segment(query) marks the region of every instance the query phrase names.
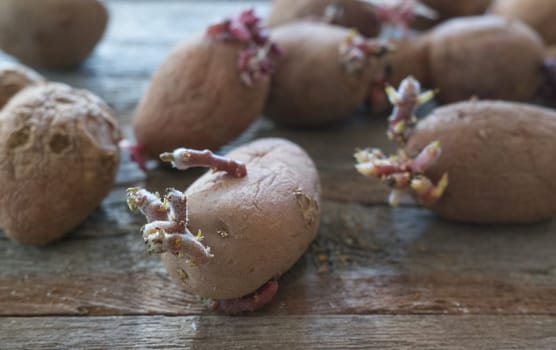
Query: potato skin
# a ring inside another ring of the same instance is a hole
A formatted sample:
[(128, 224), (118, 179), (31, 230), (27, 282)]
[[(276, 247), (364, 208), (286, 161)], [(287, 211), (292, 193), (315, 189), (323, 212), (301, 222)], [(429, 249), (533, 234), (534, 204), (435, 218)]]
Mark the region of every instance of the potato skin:
[(442, 154), (435, 165), (425, 173), (437, 182), (445, 171), (449, 176), (449, 184), (445, 194), (431, 209), (441, 217), (453, 220), (478, 223), (520, 223), (533, 222), (551, 218), (556, 214), (556, 205), (554, 201), (556, 190), (556, 168), (553, 163), (556, 152), (556, 112), (549, 109), (518, 103), (495, 101), (467, 101), (439, 108), (419, 123), (407, 146), (407, 153), (413, 156), (428, 144), (436, 140), (441, 140)]
[(355, 0), (274, 0), (267, 20), (269, 27), (276, 27), (293, 22), (307, 20), (313, 20), (318, 21), (325, 15), (326, 9), (329, 5), (335, 5), (344, 10), (343, 16), (339, 18), (333, 24), (348, 28), (353, 28), (363, 35), (369, 37), (374, 37), (378, 35), (381, 29), (381, 25), (378, 19), (372, 10), (372, 6), (361, 1)]
[(310, 157), (298, 146), (286, 140), (270, 138), (258, 140), (233, 150), (226, 156), (246, 163), (248, 174), (245, 178), (232, 178), (220, 172), (216, 173), (209, 172), (192, 184), (187, 191), (191, 233), (202, 229), (204, 237), (203, 243), (210, 247), (214, 256), (208, 264), (196, 267), (188, 265), (185, 259), (169, 254), (163, 254), (163, 260), (168, 271), (176, 282), (191, 293), (213, 299), (228, 299), (241, 297), (253, 292), (269, 280), (283, 274), (300, 258), (316, 235), (320, 216), (320, 185), (318, 173)]
[(0, 63), (0, 109), (2, 109), (7, 102), (17, 93), (25, 87), (44, 81), (44, 78), (37, 73), (25, 66), (13, 63)]
[(79, 64), (91, 53), (103, 34), (108, 20), (108, 11), (99, 0), (0, 0), (0, 48), (6, 52), (18, 58), (21, 62), (33, 66), (56, 69), (73, 67)]
[(409, 38), (390, 41), (394, 48), (392, 52), (386, 54), (381, 61), (385, 71), (388, 83), (393, 86), (399, 86), (402, 80), (406, 78), (410, 75), (420, 82), (424, 86), (430, 86), (429, 49), (429, 38), (426, 34)]
[(341, 27), (311, 22), (300, 22), (277, 28), (271, 34), (273, 40), (284, 50), (284, 55), (277, 60), (275, 73), (272, 79), (270, 92), (265, 111), (265, 115), (278, 122), (290, 125), (301, 126), (313, 126), (325, 124), (348, 118), (352, 113), (364, 100), (372, 77), (376, 67), (368, 65), (360, 72), (349, 73), (341, 64), (340, 46), (347, 36), (349, 31)]
[(553, 0), (495, 0), (490, 9), (491, 13), (507, 18), (521, 20), (530, 26), (539, 33), (547, 45), (551, 45), (556, 44), (556, 2)]
[(262, 112), (270, 84), (268, 77), (259, 80), (249, 87), (242, 82), (237, 68), (238, 56), (245, 45), (219, 41), (203, 35), (183, 43), (175, 48), (155, 73), (148, 89), (139, 106), (133, 121), (134, 130), (138, 143), (142, 145), (148, 155), (157, 158), (160, 153), (180, 147), (216, 150), (242, 133)]
[(541, 69), (545, 54), (542, 40), (533, 30), (520, 22), (507, 20), (494, 16), (482, 16), (450, 20), (439, 26), (429, 34), (430, 46), (430, 67), (432, 86), (439, 89), (438, 97), (441, 102), (446, 103), (465, 100), (473, 96), (485, 99), (499, 99), (517, 101), (530, 101), (536, 94), (542, 82)]
[(427, 19), (419, 16), (412, 25), (413, 28), (420, 29), (427, 29), (439, 23), (455, 17), (460, 17), (480, 15), (485, 13), (492, 0), (420, 0), (423, 4), (437, 11), (438, 15), (438, 19), (434, 20)]
[(84, 90), (77, 90), (65, 85), (56, 83), (46, 83), (27, 88), (12, 98), (0, 113), (0, 185), (2, 192), (0, 199), (0, 225), (6, 232), (7, 236), (24, 244), (45, 244), (61, 237), (82, 222), (99, 204), (112, 187), (119, 162), (118, 142), (121, 138), (121, 133), (106, 104), (97, 97)]

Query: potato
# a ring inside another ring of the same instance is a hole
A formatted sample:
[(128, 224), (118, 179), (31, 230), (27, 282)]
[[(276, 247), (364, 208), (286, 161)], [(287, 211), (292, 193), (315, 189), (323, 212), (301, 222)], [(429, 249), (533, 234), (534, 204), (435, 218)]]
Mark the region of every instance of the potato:
[[(244, 162), (248, 172), (247, 178), (229, 179), (221, 173), (208, 172), (187, 189), (191, 232), (202, 230), (205, 244), (210, 247), (214, 257), (208, 264), (193, 268), (185, 263), (185, 259), (169, 254), (162, 255), (165, 265), (171, 276), (189, 292), (213, 299), (228, 299), (241, 297), (254, 291), (268, 281), (283, 274), (298, 260), (315, 237), (319, 223), (319, 209), (320, 187), (318, 173), (310, 158), (302, 149), (288, 141), (277, 139), (262, 139), (240, 147), (225, 156), (229, 158)], [(177, 270), (183, 269), (189, 278), (183, 279)]]
[(13, 63), (4, 63), (0, 63), (0, 109), (17, 93), (25, 87), (44, 81), (44, 78), (32, 70), (24, 66)]
[[(153, 194), (142, 189), (128, 189), (128, 203), (131, 209), (140, 209), (147, 218), (148, 224), (141, 229), (149, 252), (161, 253), (166, 268), (174, 280), (188, 292), (207, 298), (219, 300), (222, 311), (235, 313), (254, 309), (269, 301), (276, 289), (274, 280), (284, 273), (300, 258), (316, 235), (320, 219), (320, 183), (318, 173), (310, 157), (298, 146), (286, 140), (271, 138), (257, 140), (233, 150), (225, 158), (214, 156), (209, 150), (197, 151), (183, 148), (161, 155), (161, 159), (172, 162), (179, 170), (192, 166), (208, 166), (216, 170), (207, 173), (191, 185), (184, 194), (174, 189), (168, 191), (163, 200)], [(262, 289), (260, 297), (253, 297), (252, 293)], [(193, 238), (199, 232), (198, 239)]]
[(418, 18), (412, 26), (412, 27), (420, 29), (427, 29), (436, 24), (455, 17), (475, 16), (485, 13), (492, 0), (420, 0), (420, 2), (438, 12), (438, 17), (435, 21), (424, 18)]
[(482, 16), (450, 20), (439, 26), (429, 34), (430, 50), (429, 63), (431, 86), (439, 89), (439, 101), (446, 103), (465, 100), (473, 96), (485, 99), (498, 99), (518, 101), (530, 101), (536, 94), (543, 81), (541, 70), (545, 53), (542, 41), (534, 31), (519, 21), (506, 20), (496, 16)]
[(539, 33), (547, 45), (551, 45), (556, 44), (556, 25), (555, 21), (556, 15), (556, 2), (553, 0), (494, 0), (490, 10), (494, 14), (507, 18), (521, 20), (530, 26)]
[[(182, 146), (193, 148), (205, 148), (216, 150), (241, 134), (262, 112), (270, 85), (268, 74), (261, 74), (248, 85), (245, 80), (245, 72), (238, 70), (238, 61), (248, 50), (252, 50), (252, 43), (235, 40), (223, 40), (220, 36), (211, 35), (207, 32), (184, 42), (175, 48), (154, 74), (150, 85), (137, 110), (133, 123), (136, 138), (148, 156), (156, 157), (162, 152)], [(272, 44), (268, 41), (262, 46)]]
[(271, 82), (271, 88), (264, 114), (277, 122), (290, 125), (313, 126), (334, 122), (350, 117), (352, 113), (364, 100), (378, 64), (374, 65), (370, 57), (373, 53), (360, 51), (358, 67), (350, 67), (350, 62), (345, 60), (350, 56), (341, 50), (351, 39), (375, 45), (359, 36), (352, 36), (349, 30), (336, 26), (312, 22), (299, 22), (277, 28), (271, 33), (272, 38), (284, 51), (284, 55), (277, 61), (275, 73)]
[(121, 133), (106, 104), (87, 91), (73, 89), (66, 85), (55, 83), (45, 83), (24, 89), (11, 99), (0, 113), (0, 185), (2, 192), (0, 199), (0, 225), (6, 232), (7, 236), (24, 244), (45, 244), (61, 237), (81, 223), (99, 204), (112, 187), (119, 160), (118, 142), (121, 138)]
[[(354, 28), (363, 35), (370, 37), (374, 37), (378, 35), (381, 29), (381, 24), (373, 11), (373, 7), (363, 1), (355, 0), (274, 0), (268, 18), (269, 27), (275, 27), (301, 20), (329, 21), (329, 23), (349, 28)], [(327, 18), (333, 10), (332, 18)]]
[(0, 48), (9, 54), (14, 56), (24, 63), (33, 66), (48, 68), (69, 68), (78, 65), (91, 53), (103, 34), (108, 20), (108, 12), (102, 3), (97, 0), (0, 0)]
[(556, 114), (553, 110), (517, 103), (494, 101), (467, 101), (439, 108), (419, 123), (409, 140), (406, 150), (410, 156), (414, 156), (433, 141), (440, 140), (442, 154), (432, 166), (425, 171), (426, 175), (434, 181), (438, 181), (443, 174), (447, 173), (449, 177), (449, 184), (443, 196), (430, 208), (438, 215), (447, 219), (478, 223), (521, 223), (538, 221), (554, 217), (556, 210), (553, 196), (556, 190), (556, 168), (553, 161), (556, 150)]

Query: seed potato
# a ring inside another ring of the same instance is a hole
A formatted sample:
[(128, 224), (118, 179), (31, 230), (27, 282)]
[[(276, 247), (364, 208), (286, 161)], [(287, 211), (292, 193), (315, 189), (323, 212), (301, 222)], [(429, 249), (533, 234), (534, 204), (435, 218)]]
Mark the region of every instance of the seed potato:
[(54, 69), (71, 68), (81, 63), (93, 50), (105, 31), (108, 19), (108, 13), (101, 1), (94, 0), (0, 0), (0, 48), (9, 54), (14, 56), (27, 65)]
[(238, 298), (253, 292), (268, 281), (283, 274), (300, 258), (315, 237), (319, 225), (320, 207), (320, 185), (318, 173), (311, 159), (299, 146), (282, 139), (261, 139), (240, 147), (230, 152), (226, 157), (246, 163), (247, 177), (233, 178), (221, 172), (209, 172), (192, 184), (186, 191), (191, 232), (202, 231), (204, 238), (202, 242), (209, 247), (214, 256), (207, 264), (196, 266), (187, 263), (186, 258), (167, 253), (163, 254), (164, 263), (172, 278), (188, 291), (207, 298), (220, 299)]
[(436, 182), (446, 172), (449, 177), (449, 184), (442, 198), (430, 208), (442, 218), (461, 221), (480, 223), (521, 223), (538, 221), (554, 217), (556, 210), (554, 195), (556, 191), (556, 169), (553, 165), (553, 159), (556, 152), (556, 112), (549, 109), (518, 103), (495, 101), (467, 101), (439, 108), (419, 123), (409, 140), (406, 150), (410, 156), (414, 156), (430, 143), (439, 140), (442, 148), (442, 154), (431, 168), (425, 174)]
[(99, 204), (113, 185), (119, 160), (118, 142), (121, 138), (121, 133), (106, 104), (97, 97), (84, 90), (77, 90), (59, 83), (46, 83), (24, 89), (9, 101), (0, 114), (0, 185), (2, 192), (0, 199), (0, 225), (9, 237), (24, 244), (45, 244), (61, 237), (81, 223)]

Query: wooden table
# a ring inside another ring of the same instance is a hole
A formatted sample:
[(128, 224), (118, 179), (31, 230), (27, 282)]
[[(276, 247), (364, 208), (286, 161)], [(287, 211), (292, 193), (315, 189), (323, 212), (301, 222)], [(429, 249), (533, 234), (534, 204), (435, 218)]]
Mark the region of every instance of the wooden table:
[[(252, 348), (471, 349), (556, 349), (556, 221), (520, 226), (473, 226), (442, 221), (409, 201), (393, 210), (384, 203), (388, 191), (378, 183), (362, 178), (353, 170), (352, 152), (357, 146), (386, 145), (384, 118), (358, 115), (345, 124), (319, 130), (288, 130), (261, 119), (235, 143), (265, 136), (283, 136), (303, 145), (316, 161), (322, 177), (324, 196), (322, 225), (317, 239), (307, 254), (281, 280), (280, 292), (270, 306), (250, 316), (228, 317), (208, 312), (198, 298), (182, 291), (170, 281), (158, 257), (146, 255), (139, 231), (143, 218), (129, 213), (123, 200), (125, 187), (137, 184), (160, 190), (169, 185), (184, 188), (201, 173), (196, 171), (182, 173), (153, 169), (145, 175), (127, 160), (123, 161), (117, 184), (101, 206), (81, 227), (61, 241), (46, 247), (24, 247), (0, 236), (0, 349), (155, 348)], [(135, 108), (153, 70), (176, 42), (207, 25), (209, 21), (245, 5), (245, 1), (126, 1), (109, 1), (112, 20), (104, 41), (84, 66), (75, 72), (58, 73), (44, 72), (49, 78), (92, 90), (110, 103), (127, 132)], [(269, 10), (267, 2), (252, 2), (262, 12)]]

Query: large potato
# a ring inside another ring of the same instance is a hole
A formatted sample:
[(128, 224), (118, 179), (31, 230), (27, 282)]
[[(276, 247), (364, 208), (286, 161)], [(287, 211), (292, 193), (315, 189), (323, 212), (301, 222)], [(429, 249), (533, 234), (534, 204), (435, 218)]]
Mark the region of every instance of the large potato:
[(311, 159), (300, 147), (288, 141), (279, 139), (262, 139), (240, 147), (227, 154), (228, 158), (244, 162), (247, 167), (247, 177), (233, 178), (222, 172), (209, 172), (189, 187), (186, 191), (191, 232), (202, 231), (204, 237), (203, 244), (210, 247), (214, 257), (206, 264), (192, 267), (185, 258), (166, 253), (162, 255), (169, 274), (187, 291), (205, 297), (216, 299), (229, 299), (241, 297), (253, 292), (270, 280), (286, 272), (301, 256), (315, 237), (319, 224), (319, 209), (320, 186), (318, 173)]
[(66, 68), (78, 65), (91, 53), (103, 34), (108, 20), (108, 12), (102, 3), (96, 0), (0, 0), (0, 49), (14, 56), (27, 65), (49, 68)]
[(269, 88), (269, 78), (265, 77), (254, 82), (252, 86), (248, 86), (243, 83), (237, 64), (240, 53), (247, 48), (245, 44), (225, 42), (203, 35), (194, 38), (176, 47), (155, 73), (149, 87), (138, 108), (133, 123), (135, 134), (138, 142), (149, 156), (156, 157), (162, 152), (179, 147), (218, 149), (242, 133), (262, 112)]
[(556, 1), (552, 0), (495, 0), (489, 10), (493, 13), (507, 18), (520, 20), (526, 23), (538, 32), (544, 40), (547, 45), (551, 45), (556, 44)]
[[(354, 28), (362, 34), (368, 37), (374, 37), (379, 34), (381, 27), (379, 20), (375, 14), (371, 5), (359, 0), (274, 0), (267, 20), (270, 27), (274, 27), (301, 20), (311, 20), (320, 21), (329, 20), (330, 23), (349, 28)], [(326, 18), (331, 10), (335, 13), (332, 18)]]
[(369, 59), (365, 58), (360, 70), (351, 71), (342, 63), (344, 58), (340, 49), (350, 35), (350, 31), (341, 27), (311, 22), (300, 22), (277, 28), (272, 32), (272, 39), (284, 50), (284, 54), (277, 62), (275, 73), (271, 82), (271, 88), (264, 114), (276, 121), (291, 125), (313, 126), (329, 123), (347, 118), (364, 100), (376, 68)]
[(443, 218), (468, 222), (485, 223), (517, 223), (538, 221), (556, 216), (556, 205), (554, 201), (556, 190), (556, 168), (553, 163), (556, 153), (556, 114), (553, 110), (516, 103), (485, 101), (469, 101), (442, 107), (420, 122), (409, 140), (406, 150), (413, 157), (427, 145), (439, 139), (442, 149), (442, 154), (433, 166), (425, 172), (436, 183), (445, 172), (449, 177), (449, 184), (443, 196), (431, 209)]
[(432, 87), (439, 89), (439, 99), (445, 103), (465, 100), (473, 96), (488, 99), (498, 99), (518, 101), (530, 101), (538, 91), (543, 79), (541, 72), (545, 51), (542, 39), (530, 28), (518, 21), (507, 20), (496, 16), (482, 16), (450, 20), (436, 28), (429, 34), (430, 48), (429, 65)]
[(0, 186), (2, 193), (0, 197), (0, 225), (9, 237), (25, 244), (44, 244), (61, 237), (82, 222), (99, 204), (112, 187), (119, 162), (118, 142), (121, 138), (121, 133), (106, 104), (97, 97), (86, 91), (73, 89), (66, 85), (54, 83), (44, 83), (23, 90), (10, 100), (0, 113)]

